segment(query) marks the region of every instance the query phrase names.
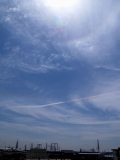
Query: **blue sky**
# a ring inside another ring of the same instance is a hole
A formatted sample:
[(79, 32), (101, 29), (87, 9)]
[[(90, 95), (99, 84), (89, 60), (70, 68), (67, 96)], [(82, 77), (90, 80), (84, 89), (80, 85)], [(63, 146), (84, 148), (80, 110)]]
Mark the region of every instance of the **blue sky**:
[(120, 144), (120, 57), (120, 24), (119, 20), (120, 12), (120, 2), (111, 0), (101, 1), (86, 0), (84, 1), (76, 0), (75, 3), (71, 0), (65, 4), (59, 4), (60, 9), (54, 0), (22, 0), (1, 0), (0, 3), (0, 144), (15, 144), (16, 139), (28, 144), (32, 142), (36, 143), (57, 142), (64, 148), (71, 148), (75, 149), (84, 148), (91, 148), (96, 147), (96, 139), (100, 140), (102, 149), (116, 147)]

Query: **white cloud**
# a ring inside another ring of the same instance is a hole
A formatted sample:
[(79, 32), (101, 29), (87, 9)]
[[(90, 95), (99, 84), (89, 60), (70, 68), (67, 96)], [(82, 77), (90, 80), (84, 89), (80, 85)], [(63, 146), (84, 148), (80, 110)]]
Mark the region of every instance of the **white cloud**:
[(119, 72), (120, 70), (120, 68), (110, 65), (100, 65), (102, 66), (97, 66), (94, 68), (99, 69), (103, 69), (113, 71)]
[(94, 99), (92, 99), (89, 101), (93, 103), (93, 104), (101, 109), (106, 110), (107, 109), (108, 110), (119, 111), (120, 113), (120, 95), (119, 94), (120, 92), (114, 92), (113, 90), (113, 92), (99, 96)]
[[(44, 119), (47, 119), (51, 121), (63, 123), (74, 124), (78, 124), (95, 125), (106, 124), (118, 123), (120, 122), (119, 119), (111, 119), (111, 117), (107, 120), (102, 120), (98, 117), (92, 114), (92, 115), (90, 114), (81, 112), (81, 107), (83, 110), (83, 104), (82, 107), (79, 103), (79, 109), (75, 107), (78, 106), (78, 102), (76, 106), (76, 102), (72, 101), (73, 104), (74, 102), (74, 107), (71, 105), (64, 102), (52, 103), (51, 103), (47, 105), (25, 105), (19, 104), (14, 102), (14, 103), (11, 101), (2, 104), (2, 106), (4, 106), (14, 112), (19, 113), (23, 115), (30, 116), (37, 119), (42, 118), (41, 120), (44, 122)], [(92, 103), (97, 107), (99, 107), (102, 111), (103, 109), (114, 110), (119, 109), (119, 106), (118, 108), (113, 106), (116, 101), (119, 103), (118, 101), (119, 97), (113, 97), (113, 100), (110, 96), (111, 100), (111, 101), (106, 98), (109, 98), (105, 95), (110, 95), (110, 92), (109, 94), (105, 94), (96, 96), (93, 98), (88, 98), (88, 101)], [(84, 108), (86, 112), (88, 109)]]
[[(85, 59), (93, 64), (94, 64), (106, 61), (106, 57), (110, 57), (115, 55), (113, 55), (114, 53), (110, 51), (114, 48), (114, 44), (115, 44), (117, 40), (116, 37), (117, 32), (117, 28), (119, 25), (118, 19), (120, 11), (119, 5), (112, 5), (114, 6), (109, 6), (105, 12), (102, 8), (101, 11), (104, 13), (100, 13), (100, 11), (96, 11), (97, 12), (93, 13), (97, 15), (95, 17), (91, 12), (90, 14), (86, 19), (88, 20), (87, 25), (89, 25), (90, 26), (85, 26), (82, 24), (81, 24), (83, 28), (82, 29), (82, 33), (84, 30), (85, 34), (81, 35), (82, 36), (77, 36), (74, 38), (69, 40), (67, 44), (69, 49), (71, 50), (71, 52), (72, 56), (78, 59), (81, 59), (81, 55)], [(97, 19), (99, 19), (99, 25), (95, 22), (97, 22)], [(90, 28), (90, 31), (86, 34), (88, 28), (88, 31)], [(78, 35), (80, 34), (80, 31), (78, 31)]]
[[(13, 34), (13, 38), (18, 37), (22, 41), (33, 46), (33, 51), (24, 51), (21, 47), (16, 51), (17, 46), (10, 46), (14, 49), (9, 50), (10, 54), (3, 62), (5, 65), (17, 67), (22, 70), (26, 72), (44, 73), (48, 71), (57, 70), (69, 70), (73, 67), (68, 65), (62, 61), (70, 61), (74, 59), (81, 59), (81, 56), (88, 60), (92, 61), (103, 60), (106, 55), (111, 53), (107, 50), (105, 46), (111, 46), (114, 40), (115, 42), (115, 36), (112, 40), (110, 39), (112, 31), (114, 31), (117, 25), (118, 16), (119, 12), (119, 7), (115, 6), (111, 7), (110, 5), (107, 11), (103, 10), (103, 16), (99, 9), (98, 14), (98, 18), (97, 16), (91, 17), (98, 11), (92, 11), (92, 5), (90, 5), (88, 13), (85, 15), (80, 15), (89, 20), (84, 24), (81, 16), (80, 24), (78, 23), (79, 15), (73, 22), (73, 24), (65, 26), (63, 36), (68, 34), (70, 38), (62, 41), (57, 39), (58, 33), (53, 30), (57, 30), (55, 26), (49, 19), (51, 19), (49, 15), (43, 11), (43, 7), (41, 4), (41, 12), (35, 11), (36, 5), (33, 0), (29, 2), (16, 3), (16, 6), (10, 7), (8, 11), (9, 13), (4, 17), (6, 21), (10, 21), (10, 29)], [(50, 46), (48, 45), (48, 41), (53, 41), (52, 44), (54, 46), (56, 53), (51, 53)], [(41, 29), (41, 24), (47, 26), (48, 30), (47, 33)], [(75, 30), (73, 25), (82, 26), (82, 33), (84, 30), (84, 34), (81, 35), (81, 30), (75, 27)], [(101, 19), (100, 20), (100, 24), (97, 24), (97, 18)], [(17, 18), (13, 12), (17, 13), (19, 11)], [(46, 40), (41, 39), (43, 34)], [(47, 56), (43, 51), (49, 53)], [(33, 29), (31, 29), (31, 24), (33, 25)], [(55, 45), (58, 47), (56, 51)], [(111, 8), (114, 10), (111, 12)], [(49, 29), (53, 27), (55, 29)], [(71, 35), (75, 33), (75, 36)], [(89, 25), (88, 27), (85, 25)], [(59, 49), (60, 52), (58, 54)], [(76, 34), (77, 31), (77, 36)]]

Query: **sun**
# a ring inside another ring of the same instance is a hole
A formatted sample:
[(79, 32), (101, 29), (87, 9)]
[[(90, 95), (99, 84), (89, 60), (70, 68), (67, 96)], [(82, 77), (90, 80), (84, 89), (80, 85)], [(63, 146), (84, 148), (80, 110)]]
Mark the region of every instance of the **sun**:
[(44, 0), (43, 2), (45, 7), (46, 7), (53, 12), (57, 14), (64, 14), (69, 13), (75, 11), (76, 8), (79, 0)]

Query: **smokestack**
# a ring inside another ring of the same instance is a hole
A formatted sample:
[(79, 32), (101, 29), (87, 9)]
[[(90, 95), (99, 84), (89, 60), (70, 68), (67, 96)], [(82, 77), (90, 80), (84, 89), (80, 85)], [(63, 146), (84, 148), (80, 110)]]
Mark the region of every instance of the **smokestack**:
[(97, 151), (100, 152), (100, 146), (98, 138), (97, 141)]
[(27, 145), (25, 145), (24, 148), (25, 152), (27, 149)]
[(17, 150), (19, 146), (18, 140), (17, 140), (15, 148)]

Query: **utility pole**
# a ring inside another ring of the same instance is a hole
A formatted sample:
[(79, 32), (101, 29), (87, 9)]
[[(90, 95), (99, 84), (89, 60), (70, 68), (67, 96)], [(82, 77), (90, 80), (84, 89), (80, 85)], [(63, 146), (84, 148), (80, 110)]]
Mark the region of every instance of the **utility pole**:
[(33, 149), (33, 143), (31, 143), (30, 149)]
[(42, 149), (42, 144), (37, 144), (37, 148), (40, 149)]
[(58, 150), (59, 146), (58, 148), (58, 143), (51, 143), (51, 144), (50, 150), (53, 151), (58, 151), (59, 149)]

